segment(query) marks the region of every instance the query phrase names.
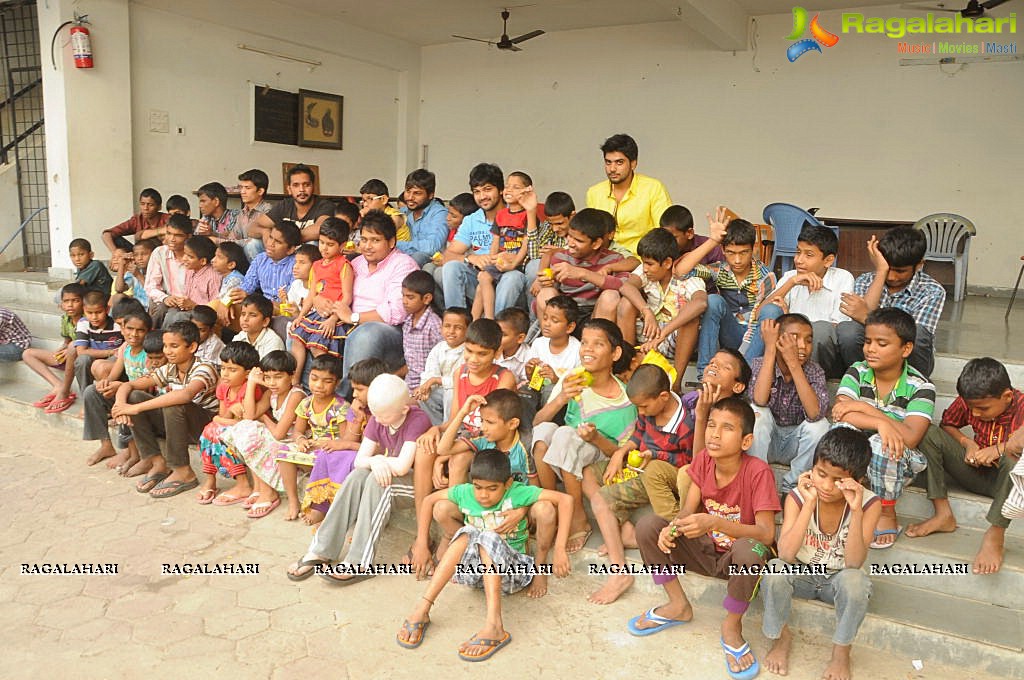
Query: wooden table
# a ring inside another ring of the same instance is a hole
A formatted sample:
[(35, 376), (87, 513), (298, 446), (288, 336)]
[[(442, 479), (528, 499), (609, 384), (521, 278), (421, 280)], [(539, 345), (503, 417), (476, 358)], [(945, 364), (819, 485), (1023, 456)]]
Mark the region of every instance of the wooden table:
[[(865, 245), (873, 234), (880, 238), (890, 229), (895, 227), (912, 226), (916, 221), (878, 220), (815, 216), (825, 226), (839, 227), (839, 248), (836, 265), (849, 271), (855, 276), (873, 269)], [(927, 262), (926, 271), (943, 285), (954, 285), (954, 268), (952, 263), (936, 262)]]

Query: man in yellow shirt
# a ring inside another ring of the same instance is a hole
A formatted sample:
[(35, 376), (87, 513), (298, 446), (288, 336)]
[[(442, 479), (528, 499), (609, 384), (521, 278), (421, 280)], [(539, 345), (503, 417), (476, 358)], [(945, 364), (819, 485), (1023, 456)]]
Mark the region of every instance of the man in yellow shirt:
[(618, 225), (615, 238), (617, 244), (628, 249), (635, 255), (638, 241), (650, 230), (658, 226), (661, 215), (672, 202), (664, 185), (658, 180), (635, 172), (638, 154), (638, 148), (634, 139), (627, 134), (616, 134), (605, 140), (601, 147), (604, 158), (605, 171), (608, 181), (596, 184), (588, 189), (586, 197), (587, 207), (604, 210), (615, 216)]

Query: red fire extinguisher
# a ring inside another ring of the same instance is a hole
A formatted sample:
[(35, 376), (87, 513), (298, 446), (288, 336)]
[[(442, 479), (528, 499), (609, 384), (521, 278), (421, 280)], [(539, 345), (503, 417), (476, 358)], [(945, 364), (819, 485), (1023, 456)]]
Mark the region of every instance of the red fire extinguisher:
[(94, 65), (89, 30), (84, 26), (80, 24), (75, 24), (70, 30), (71, 44), (75, 67), (81, 69), (91, 69)]

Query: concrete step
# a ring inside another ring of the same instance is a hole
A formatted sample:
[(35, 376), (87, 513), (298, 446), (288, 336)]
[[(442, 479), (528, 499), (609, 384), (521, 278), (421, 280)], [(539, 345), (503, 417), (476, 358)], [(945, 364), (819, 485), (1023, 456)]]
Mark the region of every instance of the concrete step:
[(14, 301), (3, 305), (15, 313), (24, 323), (34, 338), (60, 341), (60, 324), (63, 314), (58, 305), (51, 303), (43, 303), (23, 301)]
[(45, 272), (18, 272), (14, 273), (0, 273), (0, 300), (4, 300), (5, 305), (13, 301), (38, 303), (52, 301), (61, 287), (71, 281), (55, 279)]

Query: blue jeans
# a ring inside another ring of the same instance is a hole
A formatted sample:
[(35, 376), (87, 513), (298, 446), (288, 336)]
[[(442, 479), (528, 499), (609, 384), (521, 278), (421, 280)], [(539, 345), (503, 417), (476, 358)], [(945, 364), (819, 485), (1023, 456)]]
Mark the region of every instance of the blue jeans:
[[(760, 584), (761, 597), (764, 606), (762, 628), (764, 635), (771, 640), (777, 640), (781, 635), (783, 626), (789, 618), (793, 596), (804, 599), (816, 599), (835, 606), (836, 625), (832, 640), (834, 645), (851, 645), (865, 616), (872, 590), (871, 581), (862, 569), (847, 568), (827, 576), (774, 573), (763, 575)], [(781, 573), (788, 563), (777, 558), (768, 562), (767, 566)]]
[(522, 307), (525, 303), (525, 296), (527, 289), (527, 277), (522, 271), (512, 270), (503, 273), (495, 288), (495, 316), (508, 307)]
[(823, 417), (816, 421), (805, 420), (796, 425), (786, 426), (778, 425), (770, 409), (762, 406), (752, 405), (756, 415), (754, 430), (754, 441), (748, 453), (768, 463), (787, 463), (790, 469), (784, 475), (781, 487), (782, 492), (787, 493), (794, 488), (800, 475), (811, 468), (817, 443), (831, 427), (829, 421)]
[[(708, 306), (702, 317), (698, 341), (698, 357), (697, 368), (698, 378), (702, 377), (704, 369), (718, 350), (722, 347), (737, 349), (749, 362), (764, 354), (764, 345), (759, 326), (755, 325), (750, 341), (744, 342), (744, 338), (749, 326), (740, 323), (730, 311), (726, 300), (718, 294), (708, 295)], [(761, 307), (758, 316), (759, 321), (765, 319), (777, 319), (784, 312), (778, 305), (768, 304)]]
[(451, 261), (444, 264), (442, 268), (442, 282), (444, 302), (446, 306), (471, 307), (476, 292), (478, 271), (464, 262), (458, 261)]
[(372, 357), (379, 358), (386, 362), (390, 370), (396, 370), (404, 364), (404, 355), (401, 329), (382, 322), (369, 322), (360, 325), (350, 332), (345, 341), (343, 360), (343, 375), (339, 393), (347, 397), (351, 395), (351, 388), (348, 376), (352, 365), (362, 360)]
[(22, 357), (23, 349), (17, 345), (13, 344), (0, 344), (0, 362), (13, 362), (20, 361)]

